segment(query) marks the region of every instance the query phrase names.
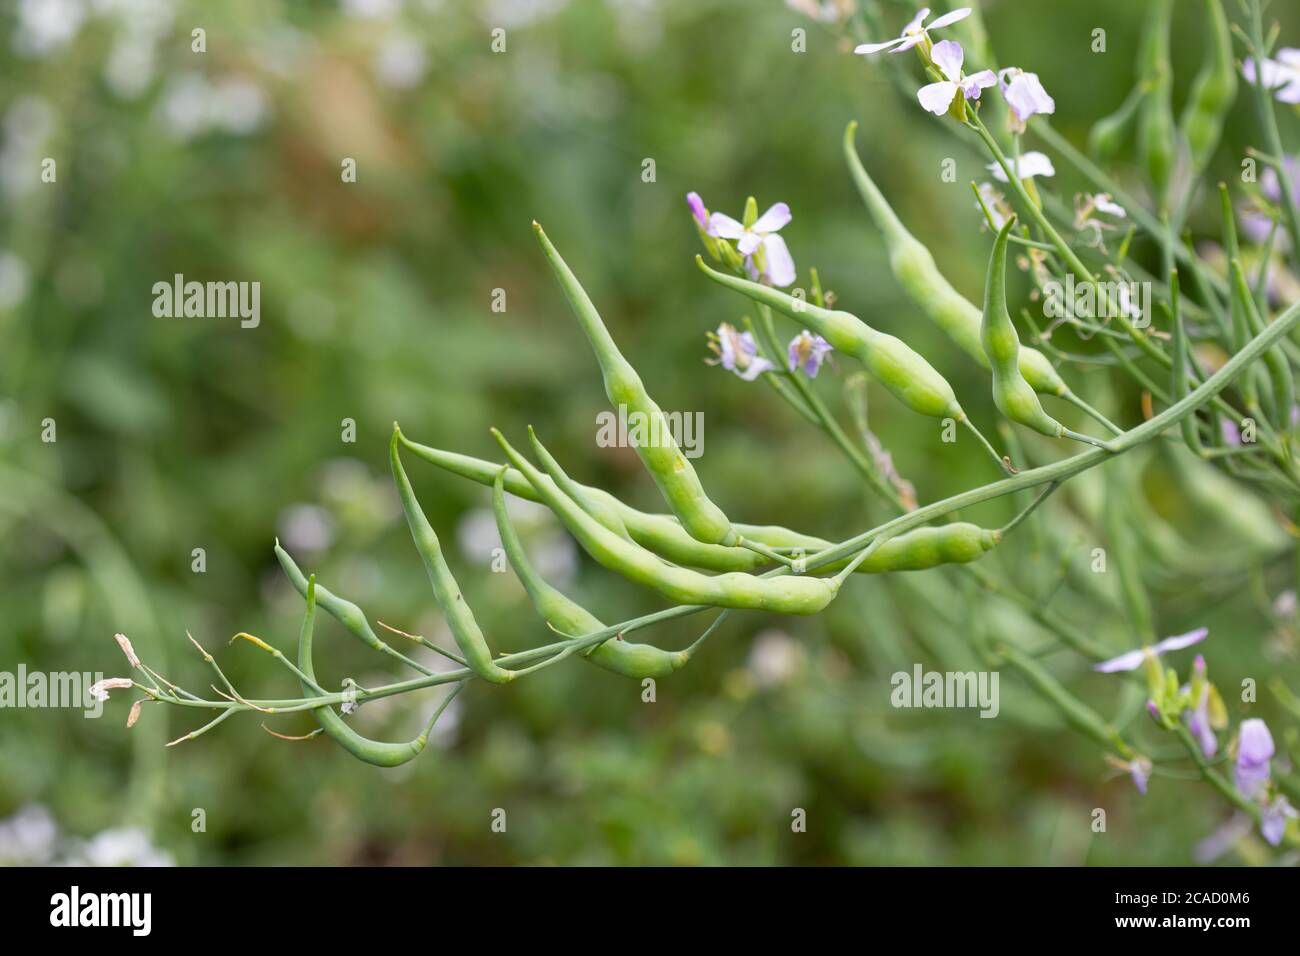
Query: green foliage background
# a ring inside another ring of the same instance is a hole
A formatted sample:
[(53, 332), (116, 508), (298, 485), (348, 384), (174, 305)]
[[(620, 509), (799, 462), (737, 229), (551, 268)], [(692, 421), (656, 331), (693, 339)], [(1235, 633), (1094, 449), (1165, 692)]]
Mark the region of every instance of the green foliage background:
[[(902, 298), (840, 160), (840, 132), (855, 117), (866, 165), (957, 286), (978, 300), (987, 248), (966, 186), (984, 162), (955, 132), (895, 94), (883, 70), (847, 53), (830, 31), (775, 2), (672, 0), (397, 4), (392, 17), (356, 18), (332, 2), (173, 3), (145, 89), (123, 97), (104, 74), (137, 19), (91, 16), (68, 45), (39, 57), (16, 52), (17, 8), (0, 11), (0, 115), (36, 97), (53, 121), (35, 156), (57, 158), (57, 184), (39, 184), (39, 165), (4, 170), (34, 185), (3, 194), (0, 246), (27, 266), (27, 293), (0, 313), (0, 669), (125, 671), (112, 633), (126, 630), (148, 662), (196, 691), (210, 680), (184, 632), (205, 643), (246, 696), (297, 693), (269, 659), (226, 638), (242, 629), (289, 648), (302, 610), (270, 551), (293, 505), (319, 505), (333, 518), (329, 546), (298, 559), (375, 618), (435, 636), (442, 626), (388, 484), (385, 451), (393, 419), (416, 441), (496, 459), (490, 425), (518, 439), (530, 422), (574, 475), (658, 511), (654, 490), (629, 452), (594, 447), (595, 414), (606, 406), (594, 361), (535, 245), (529, 221), (543, 222), (663, 407), (705, 412), (704, 482), (735, 520), (778, 522), (836, 539), (871, 524), (864, 492), (832, 446), (764, 389), (703, 365), (705, 331), (739, 317), (738, 302), (697, 274), (685, 192), (737, 216), (747, 194), (793, 208), (785, 235), (801, 271), (815, 264), (841, 304), (911, 343), (947, 375), (982, 428), (996, 425), (985, 378)], [(291, 744), (264, 734), (247, 714), (177, 749), (161, 745), (202, 722), (192, 714), (149, 705), (134, 730), (123, 729), (129, 695), (118, 692), (98, 721), (71, 711), (0, 711), (0, 818), (33, 801), (47, 805), (70, 835), (140, 823), (179, 863), (766, 864), (1177, 864), (1229, 814), (1201, 783), (1157, 777), (1143, 799), (1010, 674), (1002, 674), (1002, 715), (892, 710), (888, 675), (899, 669), (976, 667), (965, 641), (978, 618), (1015, 639), (1044, 637), (1002, 606), (936, 571), (908, 581), (861, 580), (822, 617), (798, 621), (739, 614), (647, 705), (635, 684), (575, 661), (506, 690), (471, 684), (438, 746), (399, 771), (369, 769), (322, 740)], [(1001, 61), (1038, 71), (1057, 102), (1056, 126), (1080, 143), (1090, 123), (1120, 103), (1131, 84), (1141, 10), (1138, 3), (989, 2), (986, 23)], [(1266, 605), (1294, 577), (1286, 561), (1220, 568), (1213, 581), (1160, 579), (1158, 617), (1164, 634), (1210, 624), (1206, 654), (1231, 703), (1241, 677), (1297, 679), (1294, 638), (1277, 635)], [(548, 639), (515, 583), (457, 547), (457, 527), (488, 502), (485, 490), (409, 460), (408, 469), (468, 598), (497, 650), (518, 650)], [(872, 386), (872, 424), (925, 501), (995, 478), (967, 441), (951, 446)], [(248, 79), (265, 97), (265, 119), (247, 134), (218, 129), (181, 139), (167, 119), (168, 99), (192, 77)], [(152, 285), (179, 272), (189, 279), (260, 280), (262, 323), (152, 317)], [(662, 605), (584, 558), (568, 590), (612, 622)], [(324, 620), (316, 665), (325, 681), (373, 679), (385, 666)], [(1131, 645), (1118, 607), (1067, 587), (1057, 608), (1117, 649)], [(1218, 531), (1166, 481), (1150, 498), (1199, 552), (1213, 552)], [(418, 84), (397, 90), (376, 79), (376, 61), (395, 36), (412, 38), (428, 59)], [(362, 709), (360, 727), (398, 738), (432, 705), (423, 695)], [(1051, 663), (1106, 714), (1134, 704), (1068, 654)], [(773, 687), (756, 680), (751, 650), (762, 631), (788, 635), (789, 673)], [(1138, 394), (1095, 373), (1069, 374), (1127, 423), (1139, 418)], [(1198, 17), (1176, 19), (1176, 107), (1199, 60)], [(988, 560), (1047, 579), (1025, 541)], [(681, 647), (701, 626), (691, 621), (645, 637)], [(1227, 142), (1250, 143), (1252, 117), (1235, 111)], [(838, 408), (845, 365), (817, 381)], [(507, 53), (490, 52), (490, 28), (507, 26)], [(270, 724), (288, 735), (311, 729), (300, 716)], [(343, 156), (358, 160), (358, 182), (339, 181)], [(1108, 810), (1108, 832), (1089, 831), (1094, 807)], [(1107, 29), (1107, 53), (1089, 52), (1094, 27)], [(1083, 188), (1058, 161), (1062, 196)], [(807, 833), (790, 832), (793, 807), (807, 809)], [(807, 53), (790, 52), (794, 27), (808, 30)], [(508, 811), (508, 833), (489, 832), (496, 807)], [(190, 52), (190, 29), (202, 26), (208, 52)], [(1216, 174), (1232, 176), (1237, 155), (1225, 147)], [(207, 549), (207, 573), (190, 572), (194, 547)], [(958, 161), (955, 185), (938, 176), (944, 157)], [(44, 418), (57, 420), (57, 443), (39, 440)], [(356, 444), (340, 441), (341, 419), (357, 422)], [(889, 3), (885, 20), (899, 26), (911, 11)], [(506, 289), (507, 311), (490, 311), (492, 289)], [(207, 832), (191, 833), (192, 809), (205, 809)], [(969, 516), (991, 522), (1009, 513), (1001, 505)], [(656, 160), (656, 182), (641, 181), (645, 157)]]

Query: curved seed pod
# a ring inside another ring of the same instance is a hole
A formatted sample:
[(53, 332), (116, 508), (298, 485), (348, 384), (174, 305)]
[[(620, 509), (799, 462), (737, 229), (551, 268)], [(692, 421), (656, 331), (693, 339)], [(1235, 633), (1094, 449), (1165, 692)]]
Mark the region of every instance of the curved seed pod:
[(1137, 133), (1138, 154), (1145, 166), (1159, 204), (1164, 207), (1177, 156), (1174, 119), (1171, 104), (1172, 70), (1169, 55), (1169, 39), (1173, 0), (1150, 0), (1149, 13), (1143, 40), (1139, 68), (1139, 80), (1151, 87), (1140, 108)]
[(554, 512), (589, 554), (602, 565), (630, 580), (655, 590), (680, 603), (708, 605), (717, 607), (762, 609), (778, 613), (807, 615), (819, 612), (835, 597), (839, 587), (834, 581), (810, 577), (782, 576), (765, 578), (734, 572), (711, 576), (666, 564), (654, 554), (617, 536), (599, 524), (549, 482), (494, 429), (492, 433), (513, 465), (532, 483), (545, 504)]
[(866, 573), (882, 573), (930, 569), (941, 565), (972, 562), (1000, 543), (1001, 536), (998, 531), (985, 529), (967, 522), (955, 522), (944, 525), (921, 527), (886, 541), (856, 569)]
[[(434, 671), (397, 651), (377, 636), (370, 626), (362, 609), (354, 603), (335, 595), (322, 585), (316, 584), (316, 601), (346, 629), (365, 644), (375, 650), (400, 660), (409, 666), (427, 675), (432, 675)], [(274, 550), (284, 572), (300, 595), (307, 596), (308, 581), (291, 557), (281, 546), (277, 539)]]
[[(569, 635), (584, 635), (604, 630), (606, 625), (585, 609), (541, 578), (529, 561), (506, 509), (504, 493), (504, 479), (507, 468), (502, 465), (493, 484), (493, 509), (505, 554), (538, 614), (558, 632)], [(584, 652), (585, 658), (609, 671), (632, 678), (661, 677), (671, 674), (686, 664), (690, 657), (689, 651), (671, 652), (646, 644), (634, 644), (614, 637)]]
[(1019, 368), (1019, 340), (1006, 305), (1005, 282), (1005, 264), (1009, 235), (1016, 222), (1015, 215), (1009, 217), (997, 234), (987, 271), (981, 337), (983, 347), (992, 364), (993, 396), (996, 406), (1007, 418), (1051, 437), (1061, 437), (1065, 428), (1045, 412), (1035, 392), (1022, 375)]
[(1125, 138), (1133, 127), (1138, 111), (1147, 93), (1147, 87), (1140, 83), (1135, 86), (1117, 109), (1112, 113), (1098, 120), (1091, 128), (1088, 139), (1089, 152), (1095, 157), (1102, 160), (1111, 159), (1120, 152)]
[[(980, 310), (952, 287), (937, 267), (929, 250), (909, 233), (863, 166), (854, 145), (857, 122), (850, 122), (844, 134), (844, 150), (853, 180), (873, 220), (883, 235), (889, 254), (890, 265), (896, 279), (912, 301), (926, 313), (956, 345), (987, 369), (990, 364), (980, 342)], [(1039, 393), (1063, 396), (1069, 393), (1069, 389), (1047, 357), (1037, 350), (1027, 347), (1020, 350), (1021, 373)]]
[(528, 430), (531, 445), (548, 476), (554, 481), (560, 491), (571, 499), (603, 526), (626, 540), (632, 540), (618, 509), (609, 501), (587, 493), (586, 488), (570, 478), (558, 463), (539, 441), (531, 425)]
[(713, 270), (697, 255), (696, 262), (703, 272), (715, 281), (804, 324), (825, 338), (835, 349), (858, 359), (881, 384), (912, 410), (936, 418), (951, 417), (961, 421), (965, 416), (949, 383), (918, 353), (897, 337), (875, 330), (850, 313), (838, 310), (828, 310), (795, 298), (774, 288)]
[[(606, 502), (615, 508), (633, 540), (678, 565), (716, 571), (751, 571), (765, 566), (770, 562), (764, 556), (744, 548), (707, 544), (690, 536), (672, 515), (649, 514), (632, 508), (602, 489), (582, 485), (588, 497)], [(416, 443), (402, 436), (404, 446), (417, 456), (451, 473), (491, 487), (495, 473), (501, 466), (497, 463)], [(541, 503), (541, 497), (521, 472), (509, 468), (505, 478), (506, 490), (517, 497)], [(775, 543), (764, 535), (768, 528), (738, 524), (734, 527), (741, 534), (772, 546), (804, 546), (804, 541), (781, 540)], [(780, 529), (787, 536), (802, 537), (795, 532)], [(549, 478), (543, 478), (545, 482), (555, 487)], [(809, 544), (809, 551), (817, 549)]]
[(1220, 140), (1227, 113), (1236, 95), (1237, 79), (1233, 61), (1232, 40), (1230, 27), (1220, 0), (1204, 0), (1210, 26), (1209, 33), (1210, 55), (1194, 79), (1181, 120), (1182, 136), (1187, 145), (1194, 175), (1205, 169)]
[(516, 675), (494, 663), (491, 651), (442, 554), (438, 539), (420, 506), (402, 466), (398, 450), (400, 431), (395, 424), (390, 446), (390, 465), (401, 503), (415, 544), (421, 556), (438, 603), (442, 610), (449, 628), (469, 667), (480, 677), (492, 683), (509, 683)]
[[(1296, 391), (1290, 364), (1280, 343), (1264, 351), (1263, 360), (1272, 387), (1279, 429), (1285, 434), (1291, 430), (1293, 410), (1296, 406)], [(1258, 310), (1239, 259), (1233, 258), (1230, 264), (1232, 292), (1236, 308), (1240, 309), (1254, 335), (1262, 334), (1265, 329), (1265, 323)]]
[(738, 538), (724, 512), (708, 498), (696, 473), (677, 445), (664, 413), (650, 396), (636, 371), (620, 352), (587, 294), (538, 224), (533, 222), (534, 229), (547, 258), (593, 348), (601, 368), (607, 396), (612, 405), (644, 416), (649, 423), (650, 443), (633, 446), (673, 512), (690, 535), (705, 543), (729, 545), (737, 543)]
[[(321, 706), (310, 711), (326, 735), (363, 762), (382, 767), (395, 767), (414, 759), (426, 746), (429, 734), (440, 715), (464, 686), (463, 681), (438, 707), (422, 733), (411, 741), (399, 743), (377, 741), (364, 737), (351, 728), (330, 706)], [(306, 581), (306, 609), (298, 644), (298, 668), (308, 679), (300, 682), (304, 696), (313, 698), (317, 694), (307, 681), (316, 684), (312, 654), (312, 649), (316, 599), (315, 575)]]

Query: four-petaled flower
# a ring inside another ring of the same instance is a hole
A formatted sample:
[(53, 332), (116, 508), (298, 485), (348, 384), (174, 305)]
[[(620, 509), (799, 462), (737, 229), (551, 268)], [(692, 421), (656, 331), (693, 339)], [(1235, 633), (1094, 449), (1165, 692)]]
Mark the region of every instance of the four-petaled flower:
[(1243, 795), (1252, 798), (1262, 793), (1270, 778), (1270, 762), (1275, 752), (1274, 742), (1267, 726), (1262, 719), (1252, 718), (1243, 721), (1240, 727), (1234, 776), (1237, 788)]
[(752, 276), (760, 272), (753, 260), (760, 249), (762, 254), (762, 274), (776, 286), (783, 287), (792, 284), (796, 277), (794, 262), (783, 239), (775, 233), (790, 222), (792, 218), (788, 205), (782, 201), (770, 207), (748, 228), (738, 221), (724, 214), (714, 212), (709, 220), (709, 235), (736, 241), (736, 250), (748, 260), (747, 264)]
[(1009, 67), (1000, 71), (998, 75), (1001, 90), (1019, 125), (1022, 129), (1029, 118), (1036, 114), (1054, 114), (1055, 106), (1053, 98), (1046, 92), (1037, 75), (1015, 67)]
[[(1262, 58), (1259, 65), (1259, 75), (1265, 88), (1272, 91), (1278, 101), (1294, 104), (1300, 103), (1300, 49), (1292, 48), (1282, 48), (1277, 51), (1277, 59)], [(1246, 80), (1253, 85), (1257, 83), (1256, 62), (1254, 57), (1247, 57), (1242, 64), (1242, 73)]]
[(739, 331), (728, 323), (720, 323), (716, 333), (710, 333), (710, 347), (719, 358), (710, 360), (709, 364), (719, 364), (725, 369), (733, 372), (744, 381), (752, 381), (762, 373), (775, 369), (773, 363), (757, 354), (757, 348), (751, 333)]
[(1148, 654), (1158, 657), (1166, 652), (1183, 649), (1204, 640), (1208, 635), (1208, 628), (1199, 628), (1185, 634), (1165, 638), (1153, 646), (1140, 648), (1095, 665), (1094, 670), (1106, 673), (1135, 670), (1142, 665)]
[(827, 354), (833, 350), (832, 346), (821, 336), (805, 330), (790, 341), (788, 348), (788, 364), (791, 372), (800, 369), (810, 378), (815, 378)]
[(944, 27), (963, 19), (972, 13), (971, 8), (961, 8), (942, 15), (926, 27), (925, 22), (930, 13), (930, 8), (923, 8), (904, 28), (900, 36), (894, 39), (878, 43), (861, 44), (854, 49), (854, 54), (869, 55), (888, 49), (895, 53), (903, 52), (917, 45), (928, 37), (927, 31)]
[(932, 61), (946, 79), (922, 87), (917, 94), (919, 102), (928, 111), (940, 116), (946, 114), (959, 91), (969, 100), (979, 100), (981, 90), (997, 84), (996, 75), (990, 70), (984, 70), (970, 76), (964, 76), (961, 69), (964, 61), (964, 51), (958, 42), (946, 40), (934, 45), (931, 55)]
[[(1055, 170), (1050, 158), (1039, 151), (1028, 151), (1011, 160), (1012, 167), (1018, 179), (1023, 180), (1041, 176), (1046, 177), (1054, 176)], [(999, 162), (994, 161), (986, 167), (995, 179), (1005, 183), (1009, 182), (1009, 178)]]

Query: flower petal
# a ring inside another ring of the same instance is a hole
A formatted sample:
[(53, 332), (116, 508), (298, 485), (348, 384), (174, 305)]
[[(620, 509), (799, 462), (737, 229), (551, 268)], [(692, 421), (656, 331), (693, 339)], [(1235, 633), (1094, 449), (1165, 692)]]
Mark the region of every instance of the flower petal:
[(932, 30), (940, 28), (962, 20), (971, 14), (971, 8), (967, 7), (957, 9), (941, 16), (927, 26), (926, 30)]
[(762, 241), (760, 236), (754, 232), (746, 230), (737, 243), (737, 251), (742, 255), (747, 256), (751, 255), (758, 247)]
[(687, 203), (692, 215), (701, 227), (708, 230), (709, 222), (706, 208), (698, 193), (692, 191), (687, 194), (686, 199)]
[(743, 381), (752, 381), (758, 377), (762, 373), (773, 370), (775, 367), (768, 359), (761, 357), (754, 357), (743, 370), (737, 370), (736, 373)]
[(1154, 646), (1153, 650), (1158, 655), (1171, 651), (1183, 649), (1204, 640), (1208, 635), (1208, 628), (1202, 627), (1182, 635), (1173, 636), (1163, 639)]
[(930, 8), (922, 8), (908, 24), (904, 28), (902, 32), (902, 36), (907, 36), (915, 31), (921, 30), (924, 22), (931, 12)]
[(958, 87), (954, 82), (942, 81), (923, 86), (918, 92), (918, 99), (923, 108), (939, 116), (943, 116), (948, 110), (958, 91)]
[(1141, 648), (1133, 651), (1127, 652), (1109, 660), (1096, 664), (1093, 669), (1098, 672), (1109, 673), (1134, 670), (1142, 665), (1144, 658), (1144, 652)]
[(775, 234), (770, 234), (762, 240), (763, 249), (766, 257), (768, 277), (775, 286), (782, 287), (789, 286), (796, 280), (795, 264), (783, 238)]
[(735, 219), (715, 211), (710, 217), (708, 231), (713, 236), (729, 239), (739, 239), (746, 231), (743, 225)]
[(792, 218), (788, 204), (782, 202), (778, 202), (765, 211), (751, 227), (752, 231), (761, 235), (777, 231), (790, 222)]
[(931, 58), (934, 64), (939, 67), (944, 76), (953, 83), (957, 83), (961, 77), (961, 70), (964, 60), (964, 52), (960, 44), (951, 40), (944, 40), (934, 45), (931, 52)]
[(896, 38), (890, 40), (878, 43), (861, 44), (854, 48), (854, 54), (863, 55), (871, 55), (885, 50), (895, 46), (902, 42), (902, 38)]

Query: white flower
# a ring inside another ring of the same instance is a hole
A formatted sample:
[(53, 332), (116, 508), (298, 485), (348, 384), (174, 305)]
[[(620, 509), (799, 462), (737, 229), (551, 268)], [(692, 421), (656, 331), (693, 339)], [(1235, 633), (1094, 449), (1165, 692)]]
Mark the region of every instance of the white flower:
[[(1039, 176), (1046, 177), (1054, 176), (1055, 170), (1050, 158), (1038, 151), (1027, 151), (1019, 156), (1018, 162), (1013, 158), (1011, 162), (1018, 179), (1024, 180)], [(994, 162), (987, 166), (993, 177), (1001, 182), (1010, 182), (1000, 163)]]

